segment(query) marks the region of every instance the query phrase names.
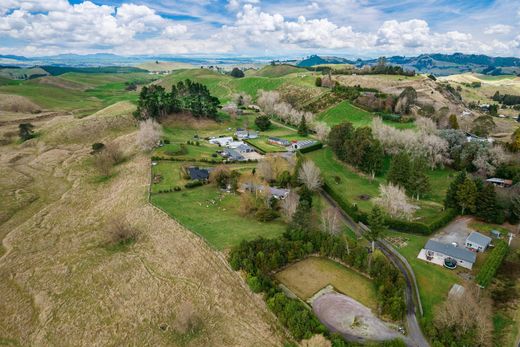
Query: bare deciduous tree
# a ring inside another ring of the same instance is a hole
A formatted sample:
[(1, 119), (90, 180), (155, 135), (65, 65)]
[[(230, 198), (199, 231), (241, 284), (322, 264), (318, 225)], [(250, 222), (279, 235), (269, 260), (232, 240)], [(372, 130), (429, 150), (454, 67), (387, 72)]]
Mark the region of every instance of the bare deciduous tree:
[(263, 111), (267, 114), (274, 114), (275, 106), (275, 105), (279, 103), (280, 99), (280, 95), (278, 92), (272, 91), (267, 91), (261, 90), (257, 93), (259, 94), (257, 101), (258, 106), (262, 108)]
[(327, 233), (334, 235), (338, 235), (341, 231), (342, 224), (341, 221), (341, 217), (338, 210), (332, 207), (329, 207), (321, 212), (321, 222), (322, 230)]
[(246, 106), (246, 107), (250, 105), (252, 101), (252, 99), (250, 95), (243, 92), (239, 93), (237, 93), (233, 94), (232, 98), (232, 102), (236, 105), (240, 107), (241, 106)]
[(280, 203), (281, 213), (284, 220), (288, 222), (291, 221), (294, 214), (299, 204), (299, 196), (295, 191), (291, 190), (285, 199), (283, 199)]
[(227, 113), (234, 119), (237, 117), (238, 112), (238, 108), (237, 104), (233, 103), (230, 103), (222, 107), (222, 110)]
[(108, 242), (113, 245), (137, 240), (139, 235), (139, 231), (135, 228), (131, 226), (127, 219), (123, 216), (116, 216), (111, 219), (108, 224), (106, 231), (108, 238)]
[(144, 151), (148, 151), (152, 149), (157, 146), (160, 140), (162, 133), (162, 129), (161, 125), (151, 118), (149, 118), (139, 123), (139, 130), (137, 136), (137, 142), (140, 148), (144, 150)]
[(508, 161), (510, 157), (503, 148), (501, 145), (497, 145), (495, 146), (484, 146), (480, 147), (477, 153), (475, 158), (472, 163), (477, 169), (478, 173), (484, 176), (489, 176), (495, 174), (497, 168), (502, 164)]
[(317, 137), (321, 142), (325, 142), (328, 138), (331, 129), (330, 128), (326, 123), (322, 122), (315, 122), (313, 126), (313, 128), (316, 133)]
[(464, 293), (460, 295), (451, 297), (438, 307), (435, 313), (434, 323), (438, 330), (448, 330), (456, 335), (456, 338), (461, 338), (465, 335), (475, 333), (475, 346), (491, 346), (492, 326), (490, 317), (492, 316), (492, 304), (490, 299), (484, 295), (479, 293), (479, 289), (474, 285), (468, 283), (465, 288)]
[(268, 182), (274, 181), (282, 172), (290, 169), (290, 163), (285, 159), (279, 156), (275, 155), (266, 155), (263, 159), (259, 161), (256, 171), (258, 175)]
[(322, 184), (321, 174), (319, 168), (311, 161), (307, 159), (302, 165), (298, 173), (298, 178), (309, 190), (314, 191), (320, 188)]
[(380, 196), (374, 200), (375, 203), (383, 208), (390, 216), (398, 218), (402, 218), (407, 220), (411, 220), (415, 211), (419, 208), (418, 207), (408, 202), (408, 199), (403, 188), (399, 186), (390, 183), (386, 185), (382, 183), (379, 187)]
[(437, 132), (437, 126), (434, 121), (430, 118), (424, 117), (418, 117), (415, 122), (418, 129), (422, 132), (428, 134), (436, 134)]

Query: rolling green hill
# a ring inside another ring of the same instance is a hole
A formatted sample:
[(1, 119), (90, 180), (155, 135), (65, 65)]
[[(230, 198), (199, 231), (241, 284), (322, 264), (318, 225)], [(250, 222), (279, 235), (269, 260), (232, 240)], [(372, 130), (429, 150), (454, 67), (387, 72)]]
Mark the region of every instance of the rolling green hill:
[(281, 77), (289, 74), (302, 72), (303, 73), (307, 72), (307, 70), (292, 65), (286, 64), (282, 64), (278, 65), (268, 65), (259, 70), (252, 72), (250, 76), (269, 77)]

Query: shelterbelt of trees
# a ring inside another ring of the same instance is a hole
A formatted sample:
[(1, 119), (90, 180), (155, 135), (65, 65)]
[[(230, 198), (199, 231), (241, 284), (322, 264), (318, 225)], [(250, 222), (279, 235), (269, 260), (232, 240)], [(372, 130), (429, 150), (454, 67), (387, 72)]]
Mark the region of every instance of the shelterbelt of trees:
[(139, 119), (157, 118), (174, 113), (188, 113), (197, 118), (208, 118), (215, 119), (218, 113), (219, 99), (211, 95), (207, 87), (203, 84), (194, 82), (188, 79), (185, 81), (179, 81), (176, 85), (172, 85), (171, 92), (167, 92), (162, 86), (156, 85), (147, 86), (143, 87), (140, 93), (138, 103), (138, 107), (134, 115)]

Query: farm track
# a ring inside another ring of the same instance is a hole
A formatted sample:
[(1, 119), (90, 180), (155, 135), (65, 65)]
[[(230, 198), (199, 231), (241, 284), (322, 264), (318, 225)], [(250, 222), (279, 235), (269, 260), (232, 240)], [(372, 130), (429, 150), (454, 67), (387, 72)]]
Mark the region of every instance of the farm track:
[[(406, 260), (397, 253), (393, 248), (389, 247), (380, 241), (376, 241), (376, 246), (399, 270), (404, 276), (406, 284), (406, 291), (405, 295), (407, 310), (407, 328), (409, 340), (405, 341), (408, 346), (413, 347), (429, 347), (430, 345), (422, 333), (416, 314), (416, 303), (414, 299), (414, 291), (418, 297), (418, 295), (414, 279), (414, 275), (409, 272), (407, 268), (411, 269), (410, 264), (405, 264)], [(321, 190), (320, 193), (325, 200), (339, 211), (342, 218), (347, 226), (353, 230), (358, 236), (362, 236), (358, 225), (336, 202), (329, 194)]]

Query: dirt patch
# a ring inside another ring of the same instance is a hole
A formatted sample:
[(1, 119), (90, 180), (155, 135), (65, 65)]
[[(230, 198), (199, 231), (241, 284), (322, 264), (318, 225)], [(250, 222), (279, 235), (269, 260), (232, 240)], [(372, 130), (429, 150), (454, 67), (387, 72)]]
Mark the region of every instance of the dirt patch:
[(469, 217), (460, 217), (455, 220), (442, 229), (433, 236), (432, 235), (431, 239), (447, 244), (457, 243), (458, 247), (464, 247), (465, 241), (467, 237), (473, 229), (469, 228), (469, 224), (473, 219)]
[(88, 86), (75, 82), (63, 79), (59, 77), (51, 76), (45, 76), (47, 77), (42, 77), (37, 79), (37, 81), (41, 84), (45, 84), (54, 86), (65, 89), (78, 90), (83, 91), (89, 88), (88, 87)]
[(390, 328), (387, 324), (376, 317), (371, 310), (355, 300), (349, 297), (339, 293), (332, 291), (315, 298), (312, 304), (313, 310), (321, 322), (332, 331), (340, 333), (345, 338), (351, 341), (372, 340), (381, 341), (394, 339), (402, 336), (396, 331)]

